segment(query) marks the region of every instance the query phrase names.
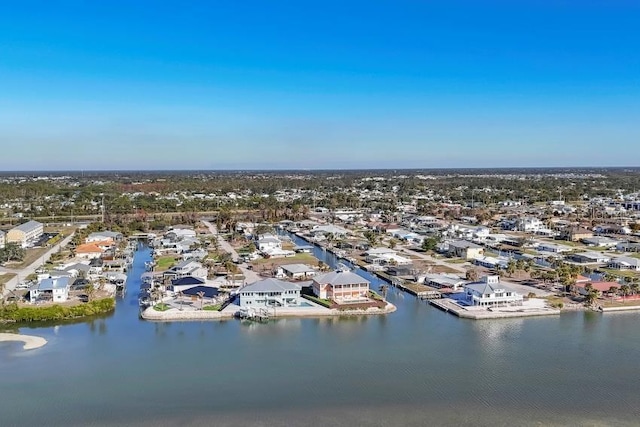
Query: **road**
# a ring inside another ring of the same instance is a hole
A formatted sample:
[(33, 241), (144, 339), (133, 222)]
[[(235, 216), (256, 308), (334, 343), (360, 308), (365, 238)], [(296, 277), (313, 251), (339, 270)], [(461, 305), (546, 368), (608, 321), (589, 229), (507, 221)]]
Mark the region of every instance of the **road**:
[(22, 269), (13, 269), (0, 267), (0, 273), (13, 273), (18, 275), (7, 282), (2, 294), (3, 299), (10, 291), (13, 291), (20, 281), (32, 274), (50, 258), (53, 253), (58, 251), (62, 247), (66, 246), (72, 239), (74, 234), (73, 233), (57, 244), (52, 247), (39, 258), (28, 266)]
[[(218, 241), (222, 249), (232, 254), (233, 259), (239, 259), (239, 256), (235, 249), (230, 245), (231, 244), (220, 236), (215, 225), (208, 221), (202, 220), (203, 224), (205, 224), (211, 233), (218, 238)], [(239, 267), (243, 274), (245, 278), (245, 283), (250, 284), (263, 279), (262, 277), (252, 270), (250, 270), (242, 263)]]

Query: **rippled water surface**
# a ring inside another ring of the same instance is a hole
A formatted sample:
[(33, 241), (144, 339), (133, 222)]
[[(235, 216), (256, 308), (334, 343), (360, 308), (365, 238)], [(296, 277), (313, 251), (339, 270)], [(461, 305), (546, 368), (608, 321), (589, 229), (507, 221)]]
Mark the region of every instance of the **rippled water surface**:
[(448, 425), (637, 425), (640, 405), (640, 314), (569, 313), (558, 317), (480, 321), (463, 320), (437, 310), (405, 294), (390, 291), (389, 298), (399, 310), (385, 317), (314, 319), (282, 319), (264, 324), (244, 323), (234, 320), (219, 322), (149, 323), (137, 319), (137, 281), (149, 252), (141, 251), (137, 255), (126, 298), (118, 302), (116, 312), (107, 318), (53, 327), (21, 328), (19, 332), (43, 336), (50, 342), (41, 349), (25, 352), (18, 343), (0, 343), (0, 425), (91, 425), (95, 426), (128, 425), (252, 425), (259, 426), (310, 425), (349, 426)]

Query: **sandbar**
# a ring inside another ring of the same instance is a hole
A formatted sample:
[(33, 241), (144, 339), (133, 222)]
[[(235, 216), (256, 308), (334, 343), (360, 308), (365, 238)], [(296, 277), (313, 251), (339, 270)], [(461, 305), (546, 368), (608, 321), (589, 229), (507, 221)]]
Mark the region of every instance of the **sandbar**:
[(43, 346), (47, 343), (47, 340), (41, 337), (26, 335), (10, 333), (0, 333), (0, 342), (11, 341), (19, 341), (24, 342), (23, 350), (29, 350), (39, 348)]

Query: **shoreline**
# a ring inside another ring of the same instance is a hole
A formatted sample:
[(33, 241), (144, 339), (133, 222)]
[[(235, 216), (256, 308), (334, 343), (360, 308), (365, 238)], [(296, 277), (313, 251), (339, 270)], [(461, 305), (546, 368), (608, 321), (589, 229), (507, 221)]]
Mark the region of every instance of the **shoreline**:
[(29, 350), (36, 349), (42, 347), (47, 344), (47, 340), (41, 337), (11, 333), (0, 333), (0, 342), (14, 342), (16, 341), (24, 343), (23, 350)]
[[(235, 319), (236, 310), (224, 310), (220, 312), (214, 311), (197, 310), (181, 311), (173, 309), (161, 312), (162, 311), (155, 311), (153, 307), (149, 307), (140, 313), (140, 317), (145, 320), (152, 321), (173, 321), (222, 320)], [(307, 312), (296, 312), (284, 309), (276, 310), (275, 314), (270, 313), (269, 318), (313, 318), (330, 317), (353, 316), (369, 316), (384, 315), (392, 313), (396, 311), (398, 307), (388, 302), (384, 309), (350, 310), (343, 311), (335, 309), (313, 310), (304, 310)]]

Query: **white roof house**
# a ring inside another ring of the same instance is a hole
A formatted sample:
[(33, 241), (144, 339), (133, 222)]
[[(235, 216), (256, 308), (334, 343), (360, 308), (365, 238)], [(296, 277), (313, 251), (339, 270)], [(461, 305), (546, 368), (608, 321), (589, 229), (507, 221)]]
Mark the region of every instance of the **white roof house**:
[(515, 305), (522, 305), (523, 300), (523, 296), (515, 291), (501, 284), (499, 276), (484, 276), (480, 282), (476, 282), (465, 285), (464, 288), (466, 295), (467, 301), (473, 305), (482, 306)]
[(239, 291), (240, 307), (253, 307), (257, 308), (264, 307), (288, 307), (300, 305), (300, 298), (301, 285), (272, 278), (271, 278), (255, 282), (240, 289)]

